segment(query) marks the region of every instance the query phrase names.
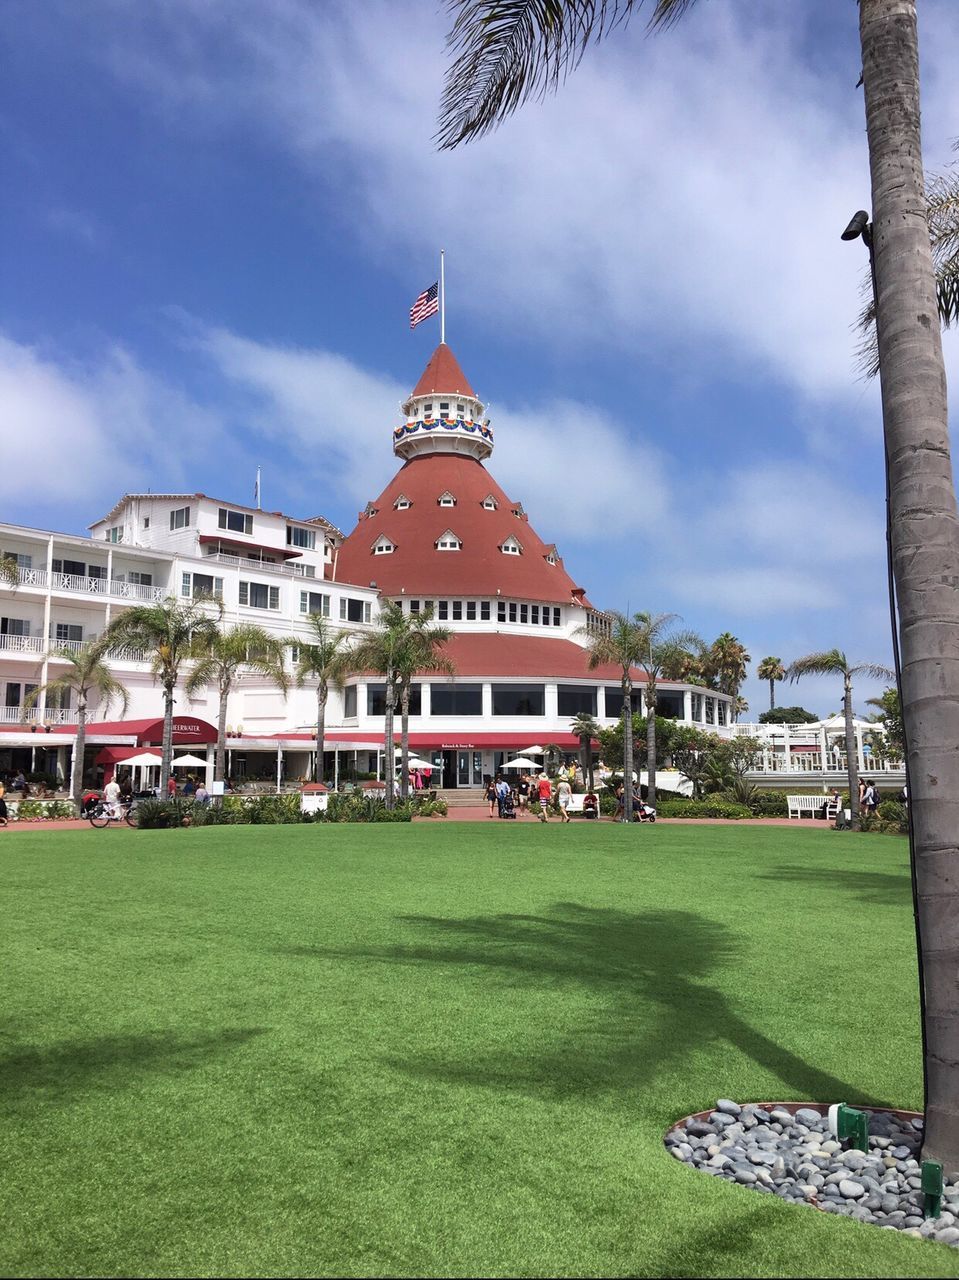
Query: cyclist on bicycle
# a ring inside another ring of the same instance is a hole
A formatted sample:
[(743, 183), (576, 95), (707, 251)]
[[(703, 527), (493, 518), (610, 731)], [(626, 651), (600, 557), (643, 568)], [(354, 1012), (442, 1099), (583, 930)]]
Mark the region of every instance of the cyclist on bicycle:
[(121, 796), (121, 789), (114, 776), (104, 789), (104, 800), (108, 808), (111, 818), (120, 819), (119, 803)]

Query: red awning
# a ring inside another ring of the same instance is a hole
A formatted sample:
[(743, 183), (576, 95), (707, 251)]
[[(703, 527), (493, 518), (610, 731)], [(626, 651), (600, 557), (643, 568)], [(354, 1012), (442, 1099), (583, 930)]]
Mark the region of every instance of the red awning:
[[(94, 742), (112, 738), (134, 738), (137, 746), (160, 745), (163, 737), (163, 717), (156, 718), (109, 722), (87, 722), (86, 730), (87, 738)], [(216, 742), (218, 729), (210, 723), (193, 716), (173, 716), (173, 744), (179, 746), (190, 744), (202, 744)], [(64, 727), (59, 731), (76, 733), (76, 726)]]
[[(198, 541), (202, 544), (220, 543), (230, 547), (240, 548), (246, 553), (256, 551), (286, 558), (293, 558), (302, 556), (302, 550), (291, 548), (252, 543), (244, 539), (234, 539), (222, 534), (200, 534)], [(226, 554), (233, 554), (232, 550)], [(257, 562), (254, 556), (253, 563)]]
[[(145, 748), (139, 747), (128, 748), (107, 746), (101, 749), (95, 758), (95, 764), (119, 764), (131, 758), (142, 754)], [(159, 759), (156, 764), (159, 765)]]

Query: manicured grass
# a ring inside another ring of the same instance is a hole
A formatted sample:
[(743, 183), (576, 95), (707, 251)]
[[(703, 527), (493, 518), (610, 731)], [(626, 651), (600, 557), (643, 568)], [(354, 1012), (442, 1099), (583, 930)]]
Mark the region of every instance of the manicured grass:
[(0, 1087), (4, 1140), (0, 1273), (18, 1275), (309, 1275), (956, 1276), (957, 1253), (707, 1179), (667, 1156), (660, 1139), (672, 1121), (724, 1095), (739, 1099), (818, 1099), (917, 1107), (921, 1103), (914, 951), (904, 840), (785, 828), (436, 825), (0, 834), (0, 882), (6, 914), (0, 950), (4, 1016)]

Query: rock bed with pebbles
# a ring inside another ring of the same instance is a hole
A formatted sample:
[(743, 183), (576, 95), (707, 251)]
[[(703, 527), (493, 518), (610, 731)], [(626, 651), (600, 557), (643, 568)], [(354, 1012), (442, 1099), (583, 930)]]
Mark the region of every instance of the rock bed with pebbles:
[(792, 1112), (780, 1106), (736, 1103), (722, 1098), (710, 1114), (682, 1121), (667, 1134), (664, 1142), (673, 1156), (703, 1172), (757, 1191), (885, 1228), (959, 1247), (959, 1176), (944, 1182), (940, 1217), (924, 1219), (918, 1151), (923, 1121), (866, 1109), (869, 1119), (868, 1152), (846, 1148), (828, 1131), (827, 1116), (808, 1106)]

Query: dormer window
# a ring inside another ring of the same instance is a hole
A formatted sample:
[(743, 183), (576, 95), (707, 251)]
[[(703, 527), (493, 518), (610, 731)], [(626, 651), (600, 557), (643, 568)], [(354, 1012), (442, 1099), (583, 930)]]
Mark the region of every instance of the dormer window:
[(435, 545), (436, 549), (440, 551), (457, 551), (461, 549), (462, 544), (460, 539), (451, 530), (447, 530), (437, 541)]
[(493, 495), (489, 494), (483, 501), (482, 505), (484, 509), (493, 511), (497, 509), (498, 505), (497, 501)]
[(364, 511), (364, 516), (368, 519), (378, 514), (378, 510), (371, 501), (367, 505)]
[(502, 553), (512, 555), (520, 555), (522, 551), (521, 544), (513, 536), (504, 541), (500, 548)]
[(406, 496), (401, 494), (398, 497), (394, 503), (394, 509), (399, 510), (405, 510), (410, 508), (412, 504)]
[(381, 535), (374, 544), (373, 548), (374, 554), (379, 555), (390, 554), (397, 548), (386, 535)]
[(448, 491), (445, 491), (438, 499), (438, 505), (441, 507), (454, 507), (456, 504), (456, 499), (454, 495)]
[(557, 556), (552, 552), (547, 553), (545, 558), (548, 564), (552, 565), (556, 565), (557, 561)]
[(515, 506), (512, 510), (512, 514), (516, 517), (522, 519), (526, 513), (521, 503)]

